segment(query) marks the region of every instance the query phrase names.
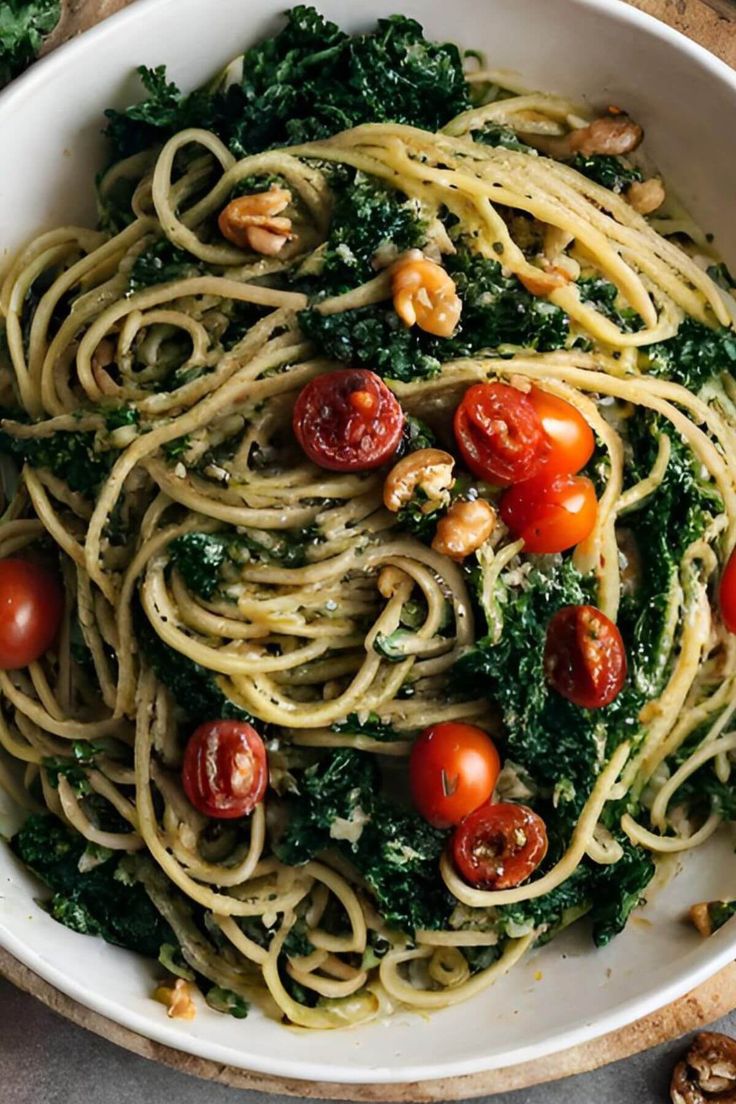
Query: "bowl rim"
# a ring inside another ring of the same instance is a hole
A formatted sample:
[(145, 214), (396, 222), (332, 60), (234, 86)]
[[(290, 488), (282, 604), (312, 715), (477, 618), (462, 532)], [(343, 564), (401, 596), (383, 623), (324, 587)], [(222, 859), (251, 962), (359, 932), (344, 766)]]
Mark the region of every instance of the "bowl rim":
[[(344, 1066), (334, 1071), (341, 1084), (398, 1084), (473, 1074), (527, 1062), (603, 1036), (669, 1004), (709, 978), (733, 959), (736, 948), (736, 917), (691, 956), (692, 964), (672, 981), (644, 995), (630, 997), (593, 1022), (582, 1023), (577, 1027), (550, 1034), (544, 1041), (518, 1046), (508, 1054), (425, 1064), (392, 1067)], [(79, 1003), (149, 1039), (205, 1059), (264, 1074), (309, 1082), (331, 1081), (325, 1064), (289, 1059), (287, 1052), (264, 1057), (252, 1051), (240, 1064), (229, 1045), (181, 1034), (173, 1021), (151, 1019), (94, 991), (87, 979), (74, 979), (9, 930), (0, 919), (0, 945), (36, 974)], [(115, 37), (120, 27), (144, 22), (151, 12), (175, 7), (177, 0), (137, 0), (42, 58), (0, 93), (0, 113), (12, 113), (32, 97), (37, 87), (49, 76), (66, 69), (96, 43)], [(622, 0), (563, 0), (572, 9), (586, 9), (666, 43), (671, 50), (689, 58), (691, 63), (736, 93), (736, 71), (686, 35)]]

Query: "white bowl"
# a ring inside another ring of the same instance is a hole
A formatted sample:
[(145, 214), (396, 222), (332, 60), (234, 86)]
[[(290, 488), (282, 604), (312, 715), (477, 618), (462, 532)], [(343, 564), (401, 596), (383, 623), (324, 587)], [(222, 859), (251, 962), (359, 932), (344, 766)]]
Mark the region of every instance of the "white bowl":
[[(132, 954), (73, 933), (51, 920), (34, 902), (39, 886), (0, 846), (0, 945), (71, 997), (146, 1037), (215, 1061), (270, 1074), (338, 1082), (403, 1082), (471, 1073), (541, 1057), (627, 1024), (682, 994), (735, 957), (736, 929), (731, 924), (704, 942), (681, 919), (692, 902), (734, 892), (736, 857), (723, 837), (683, 860), (682, 869), (607, 949), (594, 952), (584, 931), (573, 931), (532, 956), (487, 993), (470, 1002), (426, 1018), (412, 1014), (342, 1033), (310, 1033), (282, 1028), (254, 1011), (244, 1023), (202, 1008), (192, 1023), (170, 1021), (150, 998), (152, 967)], [(351, 30), (365, 27), (377, 17), (399, 9), (422, 20), (429, 35), (487, 51), (494, 64), (520, 71), (530, 83), (600, 105), (624, 104), (647, 129), (647, 152), (709, 231), (715, 232), (726, 258), (736, 262), (736, 221), (734, 217), (735, 146), (728, 138), (736, 119), (736, 77), (725, 65), (671, 30), (615, 0), (453, 0), (453, 4), (403, 0), (321, 0), (321, 10)], [(187, 89), (201, 82), (248, 43), (273, 29), (284, 0), (143, 0), (43, 61), (0, 97), (0, 261), (36, 230), (60, 223), (94, 218), (93, 177), (101, 162), (101, 110), (128, 102), (136, 94), (133, 67), (168, 62), (171, 76)]]

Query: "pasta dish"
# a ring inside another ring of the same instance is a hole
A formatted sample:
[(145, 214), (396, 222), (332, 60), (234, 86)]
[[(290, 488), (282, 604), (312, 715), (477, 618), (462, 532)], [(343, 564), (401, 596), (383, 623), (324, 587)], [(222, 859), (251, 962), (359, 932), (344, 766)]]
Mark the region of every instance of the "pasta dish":
[[(192, 1017), (201, 994), (211, 1008), (243, 1018), (251, 1004), (304, 1029), (358, 1024), (400, 1008), (436, 1010), (473, 997), (537, 946), (580, 919), (600, 947), (644, 900), (659, 857), (699, 846), (736, 813), (732, 772), (736, 741), (736, 352), (731, 275), (648, 162), (642, 128), (617, 104), (594, 115), (556, 95), (530, 91), (454, 45), (429, 43), (416, 22), (397, 15), (352, 38), (307, 7), (294, 8), (278, 33), (242, 54), (204, 88), (185, 95), (159, 70), (141, 70), (147, 98), (106, 118), (110, 161), (97, 180), (98, 227), (64, 226), (41, 233), (9, 263), (0, 290), (0, 462), (4, 501), (0, 538), (0, 783), (25, 815), (10, 847), (52, 891), (44, 905), (59, 922), (158, 960), (156, 996), (174, 1017)], [(706, 935), (733, 913), (730, 901), (698, 903), (692, 917)]]

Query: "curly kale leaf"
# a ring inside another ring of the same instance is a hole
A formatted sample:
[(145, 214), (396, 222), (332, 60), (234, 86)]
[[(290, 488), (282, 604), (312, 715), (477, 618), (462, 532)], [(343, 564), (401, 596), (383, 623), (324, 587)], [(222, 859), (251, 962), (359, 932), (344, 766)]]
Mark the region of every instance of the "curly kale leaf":
[(638, 313), (632, 308), (622, 305), (618, 302), (619, 296), (618, 288), (612, 283), (600, 277), (585, 277), (578, 280), (577, 285), (581, 300), (590, 305), (612, 321), (624, 332), (633, 332), (642, 328), (643, 322)]
[(251, 721), (252, 717), (228, 698), (220, 689), (213, 673), (169, 647), (157, 636), (142, 612), (138, 610), (136, 618), (136, 631), (144, 657), (153, 669), (156, 675), (172, 694), (176, 703), (192, 724), (214, 718), (244, 720)]
[(359, 718), (357, 713), (350, 713), (345, 720), (336, 722), (331, 727), (335, 733), (368, 737), (370, 739), (388, 742), (405, 739), (405, 734), (399, 733), (391, 724), (381, 721), (378, 715), (374, 713), (369, 714), (364, 720)]
[(505, 276), (498, 262), (463, 249), (446, 259), (446, 268), (455, 281), (463, 306), (462, 316), (454, 335), (447, 339), (438, 339), (416, 328), (406, 329), (392, 308), (371, 306), (331, 315), (323, 315), (313, 309), (300, 312), (299, 319), (302, 329), (326, 357), (345, 362), (369, 366), (385, 377), (404, 381), (436, 375), (443, 361), (497, 349), (501, 345), (525, 346), (545, 351), (561, 348), (567, 339), (569, 322), (564, 312), (546, 300), (533, 296), (512, 276)]
[(476, 142), (493, 147), (500, 147), (537, 156), (537, 150), (521, 141), (512, 127), (488, 121), (482, 128), (472, 131), (472, 137)]
[(682, 384), (690, 390), (696, 392), (709, 382), (717, 379), (726, 372), (736, 372), (736, 333), (733, 329), (721, 328), (713, 329), (691, 318), (687, 318), (682, 321), (676, 334), (666, 341), (651, 346), (647, 351), (649, 374)]
[(10, 843), (16, 855), (54, 892), (50, 906), (51, 916), (76, 931), (100, 935), (108, 942), (134, 950), (148, 957), (156, 958), (162, 943), (177, 943), (174, 934), (152, 904), (141, 885), (127, 885), (116, 877), (119, 858), (114, 856), (100, 863), (85, 873), (80, 872), (79, 865), (86, 848), (86, 842), (82, 837), (66, 828), (53, 816), (41, 814), (31, 816)]
[(137, 256), (130, 271), (128, 282), (128, 291), (134, 293), (155, 284), (190, 278), (201, 274), (202, 268), (190, 254), (174, 245), (166, 239), (158, 240)]
[[(290, 820), (285, 834), (275, 847), (278, 857), (286, 863), (301, 864), (327, 848), (340, 850), (358, 870), (375, 896), (382, 914), (389, 924), (408, 932), (421, 928), (437, 928), (446, 924), (452, 907), (452, 900), (438, 877), (437, 865), (447, 834), (433, 828), (417, 815), (403, 810), (379, 792), (379, 778), (373, 756), (350, 749), (340, 749), (330, 753), (303, 773), (299, 779), (300, 797), (292, 806)], [(342, 822), (363, 824), (355, 843), (339, 836)]]
[(45, 468), (57, 475), (73, 490), (92, 498), (107, 477), (117, 455), (116, 449), (101, 450), (94, 432), (60, 431), (44, 437), (26, 438), (14, 437), (6, 430), (0, 429), (0, 452), (13, 456), (35, 468)]
[(34, 61), (42, 44), (43, 37), (51, 32), (59, 20), (61, 7), (60, 0), (6, 0), (0, 6), (0, 89), (17, 76)]
[(289, 567), (300, 567), (306, 563), (306, 546), (315, 540), (315, 534), (310, 528), (292, 532), (285, 530), (265, 535), (262, 540), (244, 534), (191, 532), (176, 538), (169, 546), (171, 561), (178, 569), (188, 588), (206, 599), (212, 598), (222, 581), (221, 570), (229, 564), (240, 564), (255, 559), (263, 562), (276, 563)]
[(650, 853), (622, 838), (623, 856), (613, 865), (596, 865), (591, 875), (590, 895), (592, 903), (590, 915), (593, 926), (593, 939), (598, 948), (604, 946), (617, 934), (623, 930), (632, 911), (642, 903), (644, 890), (654, 876), (655, 866)]
[(620, 157), (603, 154), (586, 155), (579, 153), (569, 162), (571, 167), (598, 184), (618, 194), (622, 193), (632, 182), (639, 182), (644, 178), (641, 170), (635, 166), (626, 164)]
[(167, 79), (165, 67), (138, 70), (149, 97), (124, 111), (108, 111), (107, 133), (116, 160), (163, 141), (177, 131), (192, 125), (212, 130), (239, 156), (285, 145), (318, 139), (363, 122), (396, 121), (435, 130), (470, 104), (459, 52), (455, 46), (426, 42), (419, 24), (400, 15), (379, 21), (374, 31), (351, 38), (310, 8), (301, 5), (290, 10), (283, 30), (244, 52), (242, 82), (216, 91), (200, 90), (185, 96)]
[(344, 188), (337, 187), (337, 196), (324, 256), (324, 266), (319, 278), (319, 287), (333, 295), (349, 289), (372, 278), (376, 274), (372, 261), (381, 248), (390, 245), (400, 252), (422, 244), (426, 226), (419, 216), (416, 206), (402, 194), (373, 179), (360, 176)]

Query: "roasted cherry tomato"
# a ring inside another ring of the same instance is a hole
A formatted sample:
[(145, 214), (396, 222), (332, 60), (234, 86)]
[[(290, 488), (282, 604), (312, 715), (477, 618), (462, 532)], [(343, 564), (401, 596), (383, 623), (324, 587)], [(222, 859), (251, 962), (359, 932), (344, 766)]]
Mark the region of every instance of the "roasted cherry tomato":
[(293, 421), (294, 432), (303, 450), (314, 463), (324, 468), (337, 471), (360, 471), (379, 467), (392, 457), (400, 443), (404, 424), (404, 415), (397, 399), (378, 375), (366, 369), (341, 369), (318, 376), (305, 385), (298, 397), (294, 408)]
[(219, 720), (202, 724), (192, 734), (185, 749), (182, 776), (184, 790), (192, 805), (207, 817), (225, 819), (239, 818), (248, 815), (263, 798), (268, 780), (267, 756), (262, 738), (250, 724), (244, 722)]
[(476, 383), (466, 391), (454, 414), (454, 430), (459, 449), (466, 465), (475, 476), (493, 483), (508, 484), (531, 478), (540, 469), (548, 448), (541, 420), (528, 395), (516, 388), (502, 383)]
[(544, 655), (544, 669), (547, 680), (558, 693), (575, 704), (590, 709), (600, 708), (609, 704), (619, 695), (626, 677), (627, 665), (625, 646), (617, 626), (597, 608), (587, 605), (574, 605), (561, 608), (548, 623)]
[(593, 454), (595, 443), (593, 432), (585, 419), (576, 408), (566, 401), (534, 386), (529, 393), (529, 399), (541, 422), (549, 446), (543, 459), (542, 468), (543, 472), (577, 473), (585, 466)]
[(0, 669), (8, 670), (24, 667), (40, 658), (52, 644), (59, 630), (64, 604), (62, 589), (56, 575), (35, 563), (14, 559), (0, 560)]
[(736, 633), (736, 549), (731, 555), (723, 571), (719, 588), (719, 601), (722, 617), (725, 625), (729, 632)]
[(505, 492), (500, 503), (502, 519), (514, 535), (522, 538), (525, 543), (525, 551), (533, 553), (557, 553), (573, 547), (589, 536), (595, 525), (597, 513), (597, 501), (593, 484), (587, 477), (562, 473), (543, 474), (515, 485)]
[(496, 803), (482, 806), (465, 818), (455, 831), (451, 841), (452, 858), (458, 873), (472, 886), (486, 890), (497, 890), (515, 887), (527, 880), (545, 857), (548, 845), (547, 833), (543, 820), (531, 809), (523, 805), (507, 803)]
[(438, 828), (447, 828), (458, 823), (471, 812), (491, 798), (500, 770), (499, 755), (491, 738), (482, 730), (469, 724), (450, 722), (434, 725), (424, 730), (414, 743), (410, 759), (410, 785), (413, 802), (420, 813), (429, 823)]

